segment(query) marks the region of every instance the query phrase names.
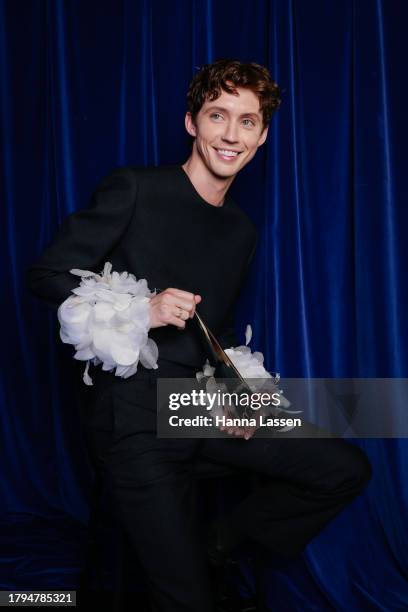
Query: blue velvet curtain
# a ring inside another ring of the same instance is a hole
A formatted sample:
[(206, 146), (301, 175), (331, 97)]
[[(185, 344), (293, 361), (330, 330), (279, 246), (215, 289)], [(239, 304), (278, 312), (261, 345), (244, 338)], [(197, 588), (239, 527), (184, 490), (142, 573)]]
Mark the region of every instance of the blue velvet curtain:
[[(24, 272), (41, 252), (66, 214), (86, 206), (93, 187), (108, 171), (117, 165), (183, 163), (189, 152), (183, 125), (187, 84), (200, 65), (224, 56), (266, 64), (284, 91), (283, 105), (272, 122), (268, 142), (232, 186), (233, 195), (259, 227), (260, 243), (239, 308), (238, 329), (241, 338), (247, 321), (254, 329), (253, 347), (264, 352), (267, 367), (285, 376), (408, 377), (407, 283), (406, 279), (408, 207), (404, 162), (407, 137), (406, 27), (408, 12), (406, 3), (395, 0), (183, 0), (168, 2), (156, 0), (1, 0), (0, 5), (0, 94), (2, 321), (0, 490), (3, 507), (0, 532), (5, 539), (0, 588), (61, 586), (62, 573), (68, 585), (76, 583), (68, 562), (59, 566), (49, 550), (38, 564), (27, 540), (20, 549), (12, 536), (33, 520), (83, 524), (87, 523), (89, 478), (80, 430), (80, 408), (75, 400), (78, 381), (70, 351), (59, 341), (56, 315), (28, 294)], [(408, 490), (404, 469), (408, 460), (406, 439), (353, 440), (366, 450), (375, 471), (367, 490), (311, 543), (298, 564), (269, 576), (270, 596), (274, 611), (317, 610), (407, 610), (408, 538), (405, 518)]]

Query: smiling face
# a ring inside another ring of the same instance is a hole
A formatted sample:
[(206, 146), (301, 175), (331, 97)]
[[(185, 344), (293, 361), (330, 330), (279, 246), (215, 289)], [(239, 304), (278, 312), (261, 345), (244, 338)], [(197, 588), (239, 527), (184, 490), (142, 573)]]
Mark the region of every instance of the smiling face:
[(256, 94), (249, 89), (238, 87), (236, 89), (238, 95), (228, 93), (223, 90), (220, 96), (215, 100), (211, 101), (206, 100), (193, 122), (191, 113), (186, 113), (185, 123), (188, 133), (195, 138), (192, 155), (196, 163), (204, 164), (207, 170), (217, 177), (224, 178), (233, 178), (254, 156), (258, 147), (264, 143), (267, 135), (268, 127), (264, 127), (262, 113), (259, 107), (259, 100)]

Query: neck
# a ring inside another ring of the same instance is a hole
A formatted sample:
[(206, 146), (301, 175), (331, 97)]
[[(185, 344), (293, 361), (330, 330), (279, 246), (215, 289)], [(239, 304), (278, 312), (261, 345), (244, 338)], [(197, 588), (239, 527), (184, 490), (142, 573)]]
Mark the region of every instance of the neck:
[(209, 203), (215, 206), (222, 206), (227, 192), (232, 182), (235, 177), (220, 177), (212, 173), (203, 162), (201, 158), (196, 151), (194, 143), (192, 154), (182, 166), (199, 195)]

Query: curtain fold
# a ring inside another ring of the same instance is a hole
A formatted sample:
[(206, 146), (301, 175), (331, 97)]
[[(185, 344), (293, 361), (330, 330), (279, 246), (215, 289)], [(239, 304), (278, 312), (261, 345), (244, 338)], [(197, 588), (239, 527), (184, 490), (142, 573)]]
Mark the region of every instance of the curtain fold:
[[(408, 209), (405, 165), (408, 97), (405, 69), (407, 6), (397, 0), (253, 0), (178, 0), (175, 4), (157, 0), (31, 0), (0, 0), (0, 168), (3, 343), (0, 386), (2, 439), (0, 449), (2, 472), (0, 487), (4, 513), (11, 518), (24, 514), (45, 517), (68, 515), (83, 524), (87, 519), (89, 478), (79, 425), (80, 409), (75, 392), (81, 381), (70, 351), (59, 341), (56, 315), (32, 297), (25, 286), (25, 271), (49, 242), (65, 215), (87, 205), (91, 192), (100, 179), (116, 166), (183, 163), (190, 152), (184, 126), (185, 100), (188, 83), (199, 66), (223, 56), (266, 64), (284, 91), (282, 107), (272, 121), (267, 142), (232, 185), (233, 196), (259, 228), (258, 248), (238, 310), (238, 337), (243, 339), (246, 322), (253, 324), (252, 346), (264, 353), (267, 368), (286, 377), (408, 377), (407, 285), (406, 280)], [(353, 441), (365, 449), (374, 467), (374, 477), (366, 491), (309, 545), (300, 562), (285, 573), (269, 573), (270, 604), (274, 610), (402, 610), (408, 608), (406, 515), (408, 487), (404, 469), (408, 459), (407, 440), (366, 439)]]

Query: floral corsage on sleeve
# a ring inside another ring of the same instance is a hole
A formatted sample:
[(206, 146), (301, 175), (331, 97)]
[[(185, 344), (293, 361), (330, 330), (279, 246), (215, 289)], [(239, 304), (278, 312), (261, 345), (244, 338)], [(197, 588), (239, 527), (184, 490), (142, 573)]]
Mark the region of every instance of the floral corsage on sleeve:
[[(289, 410), (291, 403), (283, 394), (283, 390), (279, 388), (280, 374), (276, 373), (272, 374), (265, 369), (264, 364), (264, 357), (262, 353), (258, 351), (253, 352), (249, 346), (252, 336), (252, 327), (248, 324), (246, 328), (245, 337), (245, 345), (234, 347), (226, 348), (225, 352), (231, 360), (241, 376), (245, 380), (252, 392), (257, 393), (264, 391), (270, 393), (277, 393), (280, 398), (279, 406), (270, 407), (269, 409), (264, 409), (264, 413), (271, 412), (277, 415), (282, 412), (292, 414), (296, 414), (302, 411), (297, 410)], [(207, 358), (202, 370), (196, 373), (197, 380), (204, 382), (206, 390), (210, 393), (215, 393), (220, 390), (227, 391), (225, 384), (217, 381), (214, 377), (215, 368), (211, 366)], [(279, 431), (288, 431), (292, 427), (286, 426)]]
[(102, 364), (102, 369), (108, 371), (116, 370), (114, 375), (127, 378), (136, 373), (139, 361), (146, 368), (157, 368), (158, 348), (156, 344), (148, 335), (150, 327), (149, 301), (157, 293), (149, 291), (146, 279), (136, 280), (135, 276), (127, 272), (112, 272), (112, 264), (106, 261), (103, 271), (99, 274), (87, 270), (71, 269), (70, 273), (82, 277), (79, 286), (72, 290), (73, 295), (66, 299), (58, 308), (58, 319), (60, 323), (60, 337), (63, 342), (71, 344), (75, 347), (75, 359), (87, 362), (83, 377), (85, 384), (92, 385), (92, 380), (89, 374), (89, 364)]

